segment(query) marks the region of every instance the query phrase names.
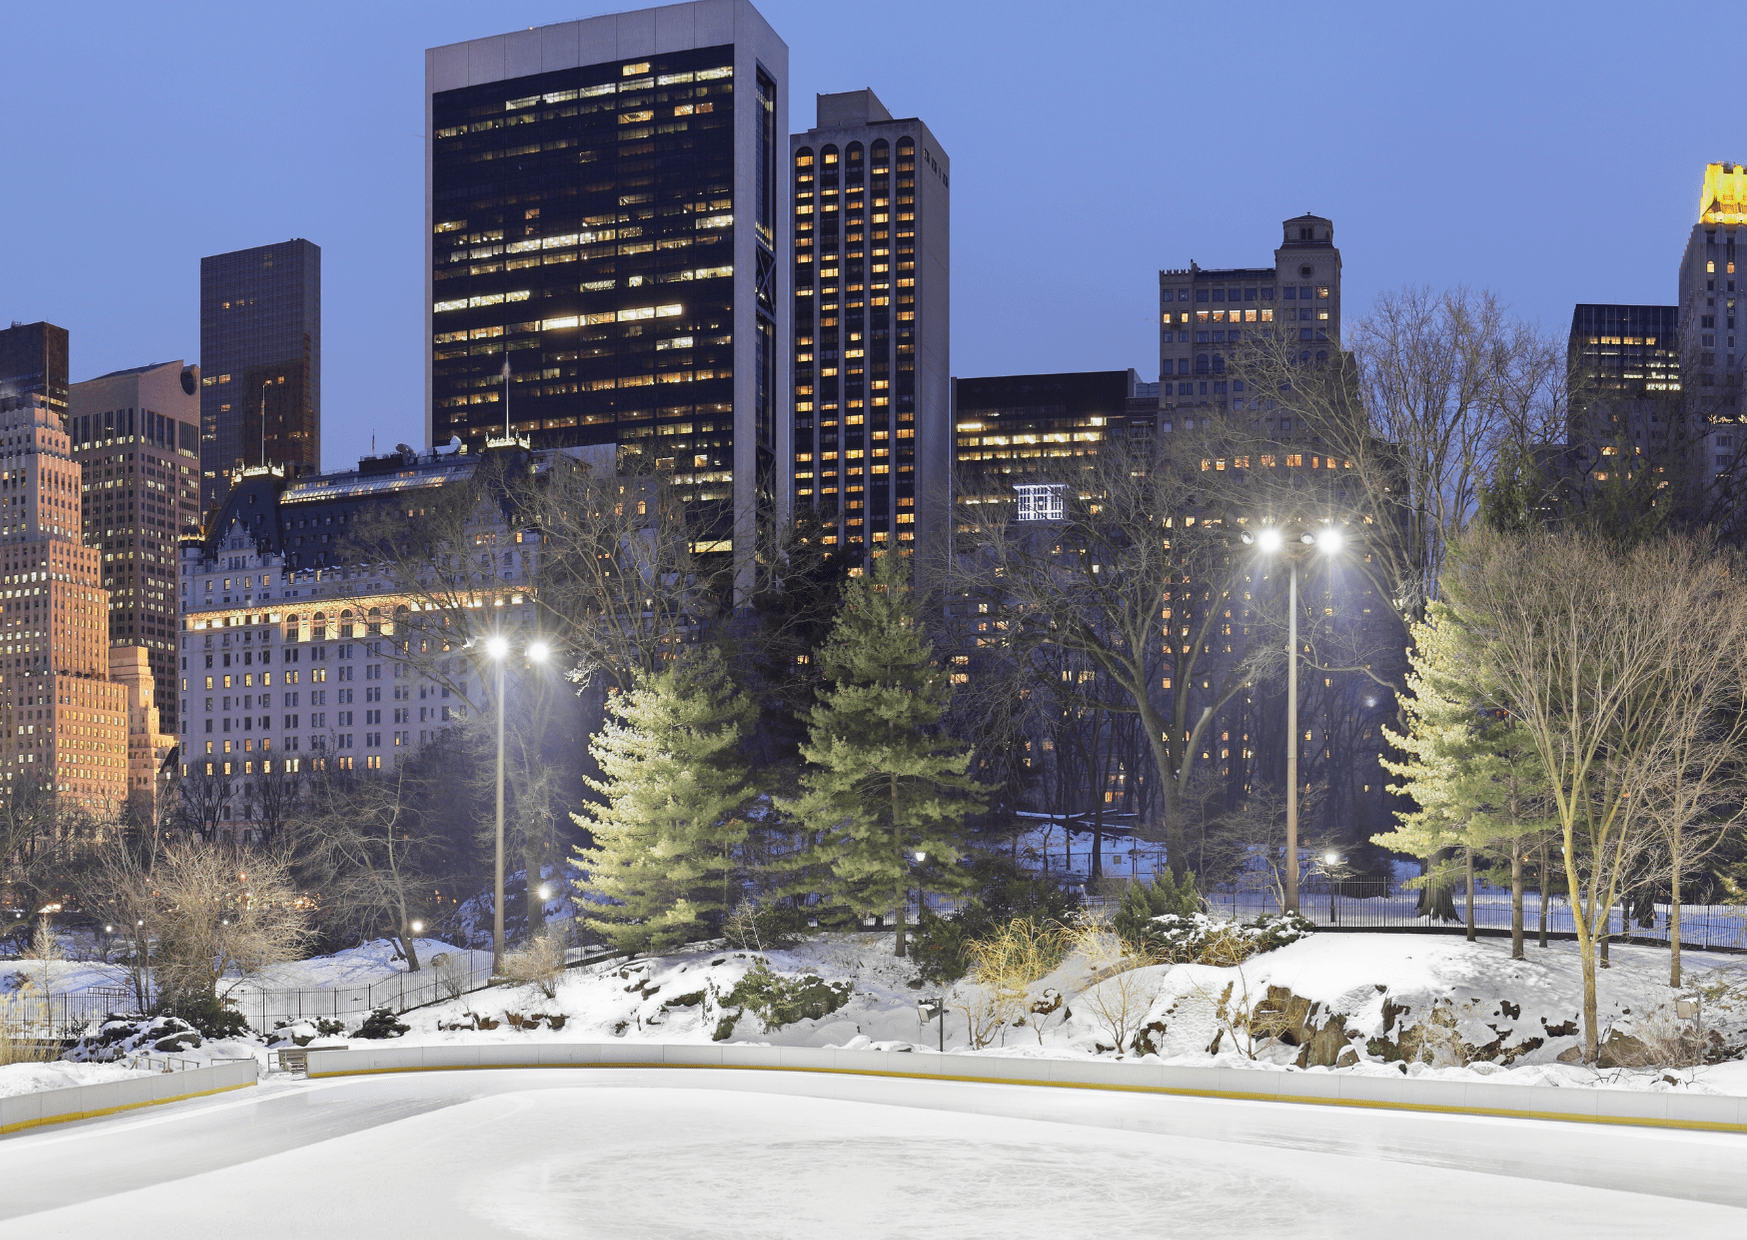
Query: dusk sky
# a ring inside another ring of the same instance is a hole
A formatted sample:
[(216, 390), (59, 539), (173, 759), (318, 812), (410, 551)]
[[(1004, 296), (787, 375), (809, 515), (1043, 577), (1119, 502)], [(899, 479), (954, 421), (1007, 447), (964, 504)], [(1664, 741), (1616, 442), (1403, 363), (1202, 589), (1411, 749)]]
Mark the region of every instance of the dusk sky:
[[(1332, 217), (1345, 265), (1346, 314), (1360, 315), (1379, 291), (1411, 284), (1492, 287), (1520, 314), (1563, 337), (1575, 301), (1669, 303), (1707, 160), (1747, 161), (1747, 144), (1724, 86), (1726, 37), (1707, 65), (1687, 21), (1659, 21), (1645, 5), (1010, 3), (896, 0), (874, 5), (765, 0), (758, 7), (790, 46), (790, 126), (811, 126), (814, 94), (871, 86), (895, 115), (923, 117), (953, 160), (952, 369), (958, 376), (1129, 367), (1156, 378), (1158, 268), (1267, 265), (1283, 218), (1309, 211)], [(199, 358), (198, 276), (200, 256), (302, 236), (323, 248), (324, 467), (343, 468), (371, 446), (422, 441), (422, 78), (425, 47), (621, 9), (584, 3), (335, 3), (6, 5), (0, 23), (6, 66), (0, 322), (48, 320), (70, 329), (73, 380), (150, 362)]]

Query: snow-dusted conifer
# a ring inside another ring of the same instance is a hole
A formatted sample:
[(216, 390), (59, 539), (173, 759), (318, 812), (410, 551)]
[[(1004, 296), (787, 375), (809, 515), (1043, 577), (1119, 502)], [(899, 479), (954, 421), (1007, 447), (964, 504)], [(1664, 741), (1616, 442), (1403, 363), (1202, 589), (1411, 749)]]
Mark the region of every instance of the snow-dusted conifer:
[(586, 899), (584, 922), (621, 950), (664, 950), (706, 933), (711, 920), (737, 901), (733, 885), (737, 849), (748, 827), (736, 814), (748, 798), (747, 770), (737, 754), (741, 739), (756, 713), (754, 703), (733, 688), (718, 651), (710, 647), (688, 653), (656, 674), (640, 674), (634, 688), (609, 699), (610, 718), (590, 744), (603, 777), (587, 781), (606, 800), (573, 817), (593, 835), (594, 847), (577, 850), (585, 876), (577, 885)]
[[(1411, 797), (1416, 809), (1398, 812), (1398, 828), (1372, 837), (1375, 844), (1425, 858), (1456, 847), (1493, 853), (1510, 864), (1513, 907), (1513, 956), (1523, 958), (1523, 900), (1525, 860), (1538, 839), (1554, 825), (1547, 818), (1549, 792), (1543, 763), (1519, 724), (1482, 700), (1483, 659), (1476, 657), (1475, 636), (1464, 629), (1457, 612), (1444, 602), (1431, 604), (1427, 623), (1413, 625), (1408, 684), (1412, 696), (1402, 699), (1409, 725), (1405, 736), (1385, 729), (1386, 738), (1409, 756), (1402, 762), (1383, 757), (1380, 764), (1399, 781), (1387, 790)], [(1473, 937), (1471, 899), (1468, 924)]]
[(809, 715), (809, 738), (800, 751), (810, 765), (802, 774), (803, 796), (785, 808), (816, 834), (842, 898), (862, 912), (898, 909), (897, 955), (905, 955), (904, 907), (907, 890), (925, 884), (913, 857), (921, 851), (937, 888), (963, 854), (964, 818), (982, 804), (985, 792), (966, 775), (970, 752), (937, 727), (953, 693), (949, 673), (933, 663), (931, 647), (919, 628), (909, 590), (907, 560), (890, 552), (877, 558), (872, 573), (853, 579), (830, 637), (819, 653), (825, 686)]

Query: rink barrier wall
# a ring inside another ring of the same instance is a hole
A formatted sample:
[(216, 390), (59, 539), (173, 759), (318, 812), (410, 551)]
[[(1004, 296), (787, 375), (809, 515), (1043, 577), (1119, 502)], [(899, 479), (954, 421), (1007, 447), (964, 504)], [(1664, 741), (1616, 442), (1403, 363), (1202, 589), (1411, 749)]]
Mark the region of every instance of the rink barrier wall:
[(1170, 1066), (1135, 1062), (989, 1058), (954, 1054), (725, 1045), (528, 1043), (332, 1049), (309, 1048), (308, 1078), (461, 1069), (588, 1068), (698, 1068), (779, 1071), (1117, 1091), (1214, 1098), (1747, 1133), (1747, 1097), (1427, 1080), (1407, 1077)]
[(32, 1128), (99, 1117), (139, 1108), (215, 1094), (255, 1085), (258, 1080), (258, 1065), (253, 1058), (167, 1073), (154, 1073), (131, 1079), (37, 1091), (14, 1096), (0, 1097), (0, 1135)]

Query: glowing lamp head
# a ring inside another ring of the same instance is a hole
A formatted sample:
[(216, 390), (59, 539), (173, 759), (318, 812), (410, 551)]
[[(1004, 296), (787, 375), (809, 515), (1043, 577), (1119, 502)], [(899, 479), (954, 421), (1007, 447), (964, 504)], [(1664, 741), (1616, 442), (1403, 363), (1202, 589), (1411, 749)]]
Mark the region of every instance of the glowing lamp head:
[(415, 933), (422, 933), (424, 926), (424, 922), (415, 919), (411, 924), (410, 928)]
[(1339, 856), (1337, 852), (1330, 850), (1324, 853), (1324, 860), (1326, 864), (1333, 866), (1339, 862)]
[(552, 895), (552, 888), (550, 884), (543, 883), (537, 889), (537, 893), (540, 899), (545, 900), (549, 900)]
[(922, 863), (926, 861), (927, 855), (925, 851), (919, 851), (914, 852), (914, 858), (917, 863)]
[(1262, 552), (1271, 554), (1279, 551), (1283, 545), (1283, 537), (1280, 531), (1274, 527), (1264, 527), (1256, 534), (1256, 544)]
[(485, 651), (492, 659), (501, 659), (508, 653), (509, 645), (507, 639), (501, 636), (492, 636), (485, 641)]
[(1319, 532), (1316, 537), (1317, 546), (1325, 554), (1336, 554), (1344, 547), (1344, 534), (1339, 530), (1333, 527), (1328, 527)]
[(536, 640), (530, 644), (527, 650), (528, 659), (537, 663), (543, 663), (551, 654), (550, 644), (542, 640)]

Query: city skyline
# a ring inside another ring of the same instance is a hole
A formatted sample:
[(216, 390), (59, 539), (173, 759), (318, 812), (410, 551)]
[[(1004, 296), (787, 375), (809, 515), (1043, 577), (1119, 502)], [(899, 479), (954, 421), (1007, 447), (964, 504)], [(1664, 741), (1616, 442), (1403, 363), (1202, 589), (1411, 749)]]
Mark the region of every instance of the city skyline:
[[(1609, 40), (1606, 24), (1549, 11), (1450, 27), (1434, 16), (1346, 14), (1295, 34), (1308, 67), (1355, 56), (1373, 68), (1359, 80), (1316, 69), (1236, 74), (1191, 53), (1225, 28), (1206, 16), (1111, 5), (1058, 30), (1044, 6), (1020, 6), (1008, 32), (986, 31), (974, 10), (898, 6), (892, 20), (920, 36), (903, 56), (885, 41), (847, 38), (849, 16), (771, 0), (758, 8), (791, 48), (792, 130), (803, 130), (810, 93), (872, 88), (928, 121), (959, 161), (954, 371), (962, 375), (1142, 366), (1152, 354), (1156, 270), (1192, 259), (1207, 268), (1248, 262), (1254, 235), (1305, 211), (1341, 221), (1352, 314), (1362, 314), (1378, 291), (1412, 283), (1489, 286), (1548, 333), (1561, 333), (1575, 302), (1664, 304), (1707, 161), (1741, 159), (1721, 121), (1665, 132), (1660, 115), (1704, 116), (1698, 81), (1674, 77), (1674, 33), (1650, 29), (1629, 53)], [(222, 26), (158, 15), (149, 24), (116, 7), (70, 66), (58, 51), (73, 34), (69, 18), (47, 11), (10, 18), (20, 65), (21, 157), (73, 192), (9, 199), (1, 210), (13, 236), (30, 237), (0, 278), (5, 317), (69, 327), (74, 380), (173, 357), (197, 357), (199, 257), (304, 235), (325, 248), (330, 349), (325, 385), (327, 469), (421, 433), (420, 226), (422, 50), (499, 31), (509, 21), (456, 4), (357, 12), (319, 5), (245, 61), (215, 55), (225, 41), (251, 38), (257, 18), (230, 13)], [(1607, 234), (1619, 240), (1611, 264), (1564, 264), (1546, 229), (1594, 227), (1550, 201), (1573, 167), (1606, 167), (1617, 148), (1647, 151), (1611, 200)], [(167, 40), (196, 72), (154, 81), (142, 106), (118, 68)], [(1005, 171), (1041, 143), (1073, 171), (1039, 194), (1007, 196)], [(1281, 144), (1281, 110), (1327, 115), (1327, 139)], [(1590, 122), (1587, 87), (1607, 81), (1615, 119), (1602, 138)], [(545, 2), (517, 10), (517, 24), (537, 25), (580, 15)], [(1180, 118), (1211, 106), (1224, 123), (1187, 127)], [(164, 132), (185, 135), (185, 157), (165, 158)], [(1410, 110), (1381, 106), (1400, 88), (1422, 101)], [(1416, 50), (1435, 40), (1448, 53), (1426, 65)], [(97, 189), (108, 177), (131, 188), (119, 195)]]

